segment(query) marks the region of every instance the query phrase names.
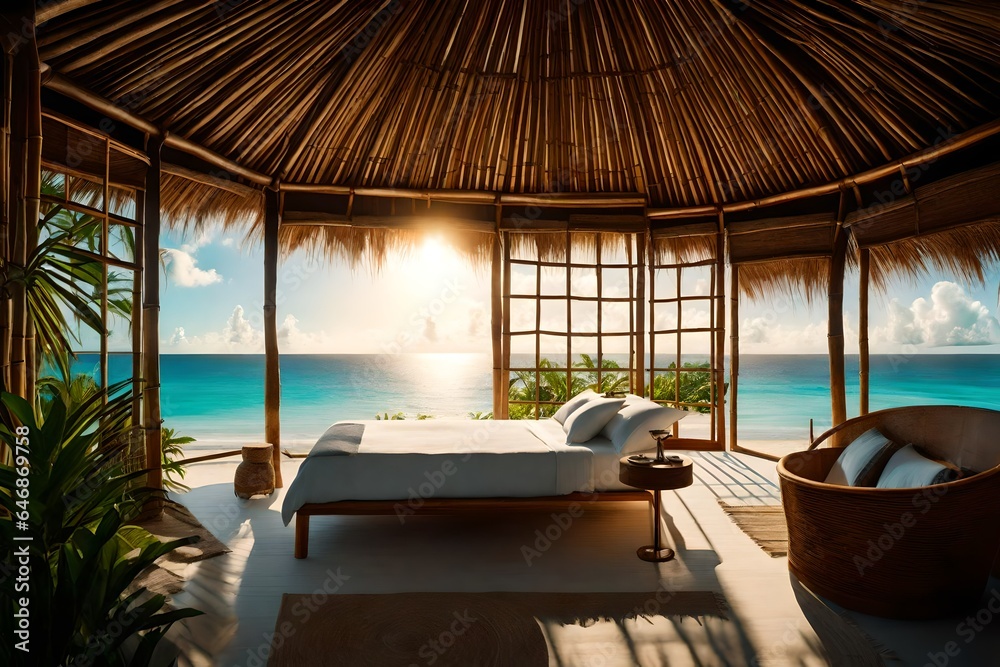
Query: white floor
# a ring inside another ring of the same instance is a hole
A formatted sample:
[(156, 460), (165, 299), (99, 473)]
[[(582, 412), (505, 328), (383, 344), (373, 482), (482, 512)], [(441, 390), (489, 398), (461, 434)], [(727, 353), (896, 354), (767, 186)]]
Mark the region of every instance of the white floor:
[[(779, 501), (773, 462), (731, 453), (695, 453), (696, 484), (680, 491), (664, 493), (664, 536), (678, 553), (676, 561), (660, 564), (644, 563), (635, 556), (636, 547), (650, 540), (650, 516), (643, 503), (616, 503), (608, 507), (589, 507), (549, 544), (538, 538), (554, 521), (548, 514), (518, 514), (488, 521), (475, 517), (411, 517), (403, 524), (395, 517), (313, 517), (309, 559), (293, 559), (293, 526), (283, 527), (279, 513), (282, 493), (248, 502), (235, 498), (232, 487), (235, 458), (191, 465), (187, 481), (193, 491), (176, 496), (220, 539), (232, 549), (232, 553), (189, 566), (187, 588), (175, 597), (175, 605), (201, 608), (207, 615), (187, 621), (173, 633), (191, 655), (185, 664), (254, 667), (264, 666), (282, 593), (383, 593), (413, 591), (618, 591), (697, 590), (722, 592), (730, 606), (729, 621), (711, 619), (700, 625), (691, 619), (642, 625), (547, 629), (553, 665), (788, 665), (861, 664), (851, 659), (825, 659), (844, 634), (855, 639), (860, 635), (837, 616), (789, 578), (786, 558), (770, 558), (733, 524), (718, 505), (718, 498), (734, 503), (775, 504)], [(959, 665), (982, 666), (1000, 664), (1000, 623), (986, 624), (968, 643), (958, 626), (962, 619), (914, 623), (851, 615), (858, 627), (897, 656), (891, 665)], [(300, 460), (286, 460), (282, 468), (286, 484), (293, 478)], [(540, 554), (526, 561), (525, 546)]]

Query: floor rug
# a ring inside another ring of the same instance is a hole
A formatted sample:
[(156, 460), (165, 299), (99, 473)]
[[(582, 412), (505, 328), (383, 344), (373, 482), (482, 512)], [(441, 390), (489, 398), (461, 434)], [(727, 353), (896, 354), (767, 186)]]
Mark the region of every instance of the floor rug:
[(710, 618), (726, 619), (726, 603), (720, 593), (693, 591), (669, 592), (662, 590), (657, 593), (634, 592), (626, 593), (415, 593), (335, 595), (284, 595), (276, 624), (268, 666), (273, 667), (381, 667), (391, 665), (413, 665), (501, 667), (548, 667), (550, 637), (543, 628), (575, 625), (585, 627), (608, 620), (616, 634), (626, 619), (643, 619), (652, 623), (658, 617), (693, 617), (693, 628)]
[(182, 591), (185, 582), (184, 571), (189, 564), (230, 552), (230, 550), (199, 522), (183, 505), (168, 501), (159, 517), (134, 522), (164, 542), (191, 536), (199, 536), (199, 541), (178, 548), (161, 557), (134, 580), (130, 591), (144, 587), (152, 593), (168, 595)]
[(788, 547), (788, 537), (787, 526), (782, 505), (761, 505), (757, 506), (733, 505), (720, 501), (720, 505), (741, 530), (746, 534), (771, 557), (781, 557), (787, 555)]

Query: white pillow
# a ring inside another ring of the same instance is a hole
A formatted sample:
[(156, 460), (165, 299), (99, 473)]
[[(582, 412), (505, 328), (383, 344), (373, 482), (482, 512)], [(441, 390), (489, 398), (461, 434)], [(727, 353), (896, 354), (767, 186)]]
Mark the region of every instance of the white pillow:
[(671, 428), (677, 421), (690, 414), (686, 411), (660, 405), (650, 400), (639, 397), (633, 397), (639, 400), (631, 400), (615, 415), (610, 420), (602, 431), (603, 435), (612, 441), (617, 451), (623, 455), (653, 449), (656, 445), (655, 439), (649, 434), (650, 430)]
[(561, 406), (553, 416), (554, 419), (561, 424), (565, 424), (568, 417), (574, 412), (588, 402), (601, 397), (590, 388), (573, 397)]
[(624, 403), (624, 399), (607, 399), (599, 397), (586, 403), (578, 409), (573, 411), (567, 419), (563, 427), (567, 435), (567, 443), (580, 443), (588, 441), (598, 435), (611, 418), (615, 416)]
[(831, 484), (870, 487), (875, 485), (887, 463), (900, 446), (884, 436), (876, 427), (860, 435), (842, 451), (824, 481)]
[(877, 488), (913, 488), (945, 483), (952, 481), (960, 477), (960, 473), (957, 468), (948, 465), (928, 458), (920, 454), (911, 443), (894, 453), (887, 464), (878, 481)]

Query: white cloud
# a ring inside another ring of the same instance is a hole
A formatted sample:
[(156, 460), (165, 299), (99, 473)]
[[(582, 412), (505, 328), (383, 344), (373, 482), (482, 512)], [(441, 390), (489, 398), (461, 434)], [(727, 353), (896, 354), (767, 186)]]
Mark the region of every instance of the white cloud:
[(200, 248), (210, 244), (213, 239), (213, 232), (203, 228), (195, 232), (195, 236), (181, 245), (180, 249), (184, 252), (190, 254), (194, 254)]
[(226, 237), (221, 240), (221, 245), (225, 247), (233, 247), (235, 244), (235, 239), (232, 237)]
[[(739, 340), (740, 352), (748, 354), (824, 354), (828, 352), (828, 328), (826, 320), (808, 323), (801, 326), (794, 326), (783, 323), (773, 316), (759, 316), (745, 319), (740, 324)], [(845, 344), (849, 353), (856, 350), (858, 334), (845, 316), (844, 331)]]
[(262, 331), (255, 329), (251, 323), (244, 315), (244, 310), (241, 305), (237, 305), (229, 319), (225, 328), (222, 333), (223, 341), (244, 348), (261, 348), (263, 344), (263, 335)]
[(932, 287), (929, 300), (922, 297), (917, 299), (908, 307), (895, 299), (890, 302), (888, 323), (883, 327), (876, 328), (873, 337), (880, 341), (905, 345), (922, 345), (930, 347), (953, 346), (987, 345), (1000, 343), (1000, 323), (981, 302), (974, 300), (965, 293), (961, 286), (949, 281), (940, 281)]
[(168, 248), (163, 250), (166, 255), (168, 267), (168, 276), (178, 285), (182, 287), (199, 287), (221, 282), (223, 277), (214, 269), (204, 270), (197, 267), (197, 260), (182, 245), (182, 249), (176, 249)]

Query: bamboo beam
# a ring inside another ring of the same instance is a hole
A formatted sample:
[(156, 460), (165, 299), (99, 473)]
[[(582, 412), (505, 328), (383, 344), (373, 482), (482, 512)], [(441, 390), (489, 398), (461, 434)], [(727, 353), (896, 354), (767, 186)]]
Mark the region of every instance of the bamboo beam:
[(40, 25), (49, 20), (74, 10), (97, 2), (97, 0), (51, 0), (40, 4), (37, 17), (38, 24)]
[[(162, 138), (150, 137), (147, 149), (151, 164), (147, 171), (143, 203), (142, 264), (151, 269), (143, 272), (144, 289), (142, 315), (142, 348), (144, 375), (143, 404), (143, 420), (148, 488), (162, 489), (162, 464), (159, 345), (159, 323), (160, 295), (159, 273), (154, 269), (159, 263), (159, 241), (161, 225), (160, 212), (161, 160)], [(150, 510), (158, 513), (161, 509), (155, 505)]]
[(277, 333), (276, 294), (278, 254), (278, 233), (280, 222), (280, 194), (274, 190), (265, 190), (264, 262), (264, 307), (265, 381), (264, 412), (265, 440), (272, 444), (272, 459), (275, 472), (275, 488), (282, 488), (280, 440), (280, 375)]
[(844, 195), (842, 194), (837, 218), (838, 220), (831, 259), (828, 292), (828, 341), (832, 420), (832, 426), (837, 426), (847, 419), (844, 343), (843, 292), (845, 267), (848, 244), (847, 231), (841, 224), (844, 216)]
[[(494, 419), (499, 419), (503, 412), (506, 384), (503, 374), (503, 345), (502, 341), (503, 331), (502, 281), (503, 263), (500, 232), (497, 227), (494, 235), (491, 256), (491, 339), (493, 362), (493, 396), (492, 407)], [(498, 223), (502, 213), (502, 207), (497, 205), (496, 212)]]
[(178, 165), (163, 163), (161, 172), (186, 179), (196, 183), (206, 185), (244, 197), (251, 197), (258, 196), (259, 190), (235, 181), (200, 172)]
[(730, 449), (736, 451), (738, 447), (737, 428), (738, 408), (737, 410), (738, 392), (739, 360), (739, 333), (740, 329), (739, 310), (739, 264), (731, 264), (730, 269), (730, 324), (731, 330), (730, 343), (729, 422), (730, 435), (729, 440)]
[(45, 87), (103, 114), (112, 120), (124, 123), (141, 131), (152, 137), (162, 137), (166, 146), (188, 153), (231, 174), (239, 176), (259, 185), (268, 185), (273, 181), (270, 177), (243, 166), (238, 163), (194, 142), (177, 135), (163, 132), (157, 125), (119, 105), (115, 104), (99, 95), (80, 86), (66, 77), (52, 71), (44, 83)]
[(823, 195), (833, 194), (847, 187), (869, 183), (911, 167), (934, 161), (946, 155), (973, 145), (1000, 133), (1000, 120), (995, 120), (974, 128), (929, 148), (916, 152), (905, 158), (846, 177), (819, 185), (802, 188), (752, 200), (722, 204), (718, 206), (709, 205), (669, 208), (650, 208), (647, 213), (650, 219), (657, 220), (703, 216), (715, 214), (720, 208), (725, 213), (745, 211)]
[(859, 287), (859, 365), (860, 415), (866, 415), (869, 411), (869, 372), (870, 368), (869, 345), (869, 291), (870, 269), (870, 250), (862, 247), (859, 251), (859, 268), (860, 272)]

